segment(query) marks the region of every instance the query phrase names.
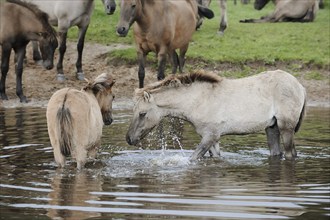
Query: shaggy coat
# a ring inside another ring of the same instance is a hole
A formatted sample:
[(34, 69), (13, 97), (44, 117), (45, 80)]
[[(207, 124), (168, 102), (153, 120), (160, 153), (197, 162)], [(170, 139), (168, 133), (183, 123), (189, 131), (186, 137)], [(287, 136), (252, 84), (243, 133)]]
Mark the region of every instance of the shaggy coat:
[(55, 160), (60, 167), (64, 167), (65, 163), (65, 157), (70, 155), (77, 160), (77, 168), (80, 169), (84, 166), (88, 156), (93, 158), (96, 156), (96, 152), (101, 143), (101, 139), (103, 124), (110, 125), (112, 122), (112, 103), (114, 96), (111, 91), (114, 81), (110, 75), (104, 73), (99, 76), (92, 82), (88, 83), (88, 85), (80, 91), (72, 88), (64, 88), (54, 93), (49, 101), (46, 114), (47, 118), (48, 131), (52, 147), (53, 147)]

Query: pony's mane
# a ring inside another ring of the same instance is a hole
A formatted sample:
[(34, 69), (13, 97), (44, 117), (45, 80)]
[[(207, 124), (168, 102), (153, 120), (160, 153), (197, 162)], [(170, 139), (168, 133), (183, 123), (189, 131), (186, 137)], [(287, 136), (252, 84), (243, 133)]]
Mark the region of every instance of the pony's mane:
[(145, 88), (141, 89), (139, 89), (136, 93), (137, 95), (142, 94), (145, 92), (151, 93), (159, 91), (165, 89), (190, 85), (197, 82), (204, 82), (212, 84), (218, 83), (222, 81), (222, 78), (217, 75), (209, 73), (205, 73), (204, 71), (197, 71), (199, 72), (195, 72), (187, 74), (175, 75), (171, 75), (167, 77), (163, 80), (146, 86)]
[(86, 91), (88, 90), (92, 90), (94, 94), (99, 93), (97, 92), (111, 89), (115, 82), (115, 81), (111, 75), (112, 74), (107, 73), (103, 73), (98, 76), (92, 81), (90, 81), (86, 79), (87, 83), (87, 85), (82, 89)]
[(56, 37), (56, 32), (54, 28), (50, 25), (48, 20), (49, 18), (48, 14), (42, 11), (34, 4), (27, 2), (19, 0), (6, 0), (7, 2), (19, 5), (20, 6), (27, 8), (29, 10), (34, 13), (48, 33)]

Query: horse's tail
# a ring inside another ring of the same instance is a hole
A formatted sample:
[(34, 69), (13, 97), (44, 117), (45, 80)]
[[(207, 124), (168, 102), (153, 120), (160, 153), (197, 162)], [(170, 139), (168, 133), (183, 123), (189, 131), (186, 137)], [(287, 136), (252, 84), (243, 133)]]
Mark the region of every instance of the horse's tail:
[(304, 102), (300, 115), (299, 120), (295, 128), (295, 132), (299, 132), (298, 131), (301, 125), (305, 115), (306, 107), (305, 109), (306, 105), (306, 91), (305, 93)]
[(73, 126), (72, 116), (69, 108), (65, 107), (65, 103), (67, 98), (67, 94), (66, 94), (61, 108), (59, 108), (57, 114), (56, 118), (57, 122), (59, 125), (57, 128), (59, 137), (58, 137), (60, 149), (62, 155), (67, 156), (71, 155), (73, 144), (72, 142), (73, 138), (73, 132), (72, 134), (73, 129), (72, 124)]
[(214, 14), (212, 10), (208, 8), (201, 5), (198, 5), (198, 12), (199, 16), (208, 18), (209, 19), (213, 18), (214, 16)]

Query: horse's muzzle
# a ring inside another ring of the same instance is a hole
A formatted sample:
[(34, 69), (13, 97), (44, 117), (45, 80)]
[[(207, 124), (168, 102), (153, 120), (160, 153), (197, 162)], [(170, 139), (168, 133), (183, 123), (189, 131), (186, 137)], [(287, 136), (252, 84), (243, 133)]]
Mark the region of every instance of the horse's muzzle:
[(136, 145), (137, 143), (137, 141), (132, 140), (128, 134), (126, 136), (126, 140), (129, 145)]
[(107, 125), (111, 125), (113, 121), (113, 119), (111, 118), (107, 118), (109, 119), (104, 120), (104, 124)]
[(122, 26), (123, 27), (118, 27), (116, 31), (117, 31), (117, 34), (121, 37), (126, 37), (128, 33), (129, 28), (126, 28)]
[(105, 10), (105, 11), (107, 15), (111, 15), (115, 12), (116, 8), (117, 7), (107, 6)]

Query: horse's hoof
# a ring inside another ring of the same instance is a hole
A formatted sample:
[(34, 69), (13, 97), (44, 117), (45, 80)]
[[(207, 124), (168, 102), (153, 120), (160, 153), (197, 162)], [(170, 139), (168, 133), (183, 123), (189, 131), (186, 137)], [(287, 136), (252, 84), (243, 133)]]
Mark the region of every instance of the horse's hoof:
[(76, 76), (77, 79), (83, 81), (85, 78), (84, 73), (80, 72), (81, 73), (77, 73)]
[(35, 60), (35, 63), (40, 66), (43, 66), (43, 60)]
[(20, 102), (23, 103), (28, 103), (28, 99), (24, 96), (20, 98)]
[(57, 74), (57, 81), (62, 82), (66, 80), (64, 74)]

